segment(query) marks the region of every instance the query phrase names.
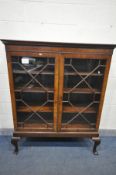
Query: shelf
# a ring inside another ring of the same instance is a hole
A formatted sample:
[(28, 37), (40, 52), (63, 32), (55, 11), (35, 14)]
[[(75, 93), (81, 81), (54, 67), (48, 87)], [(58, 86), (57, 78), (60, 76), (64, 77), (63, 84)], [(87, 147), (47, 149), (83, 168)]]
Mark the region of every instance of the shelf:
[(90, 75), (89, 75), (90, 73), (91, 72), (79, 72), (79, 75), (78, 74), (75, 72), (65, 72), (64, 75), (65, 75), (69, 76), (67, 75), (73, 76), (77, 76), (81, 75), (82, 76), (88, 76), (86, 75), (92, 76), (103, 76), (103, 74), (102, 73), (98, 74), (99, 73), (93, 73)]
[[(100, 91), (97, 89), (93, 89), (93, 91), (92, 91), (88, 88), (76, 88), (70, 93), (74, 93), (85, 94), (89, 94), (93, 93), (100, 94)], [(64, 88), (64, 93), (68, 93), (71, 89), (72, 88)]]
[(84, 123), (71, 124), (67, 124), (67, 125), (62, 123), (62, 130), (63, 130), (67, 129), (65, 130), (70, 129), (75, 129), (73, 130), (77, 129), (75, 130), (79, 131), (79, 129), (85, 129), (83, 128), (88, 129), (86, 128), (90, 129), (91, 127), (92, 130), (95, 129), (95, 123), (91, 123), (91, 125)]
[[(41, 71), (43, 72), (37, 71), (28, 71), (27, 69), (27, 72), (23, 70), (13, 70), (13, 73), (16, 74), (27, 74), (28, 76), (28, 72), (30, 74), (36, 75), (36, 74), (40, 75), (38, 74), (49, 75), (54, 75), (54, 72), (52, 71)], [(40, 72), (40, 73), (39, 74), (39, 72)]]
[[(23, 87), (19, 87), (15, 89), (15, 92), (20, 92), (22, 91), (23, 92), (29, 92), (37, 93), (38, 92), (43, 93), (44, 92), (45, 93), (46, 92), (43, 88), (39, 87), (28, 87), (22, 90)], [(54, 91), (54, 89), (52, 88), (46, 88), (48, 93), (53, 93)]]
[[(33, 111), (42, 112), (53, 112), (53, 107), (51, 106), (30, 106), (30, 108), (25, 106), (21, 106), (17, 108), (17, 112), (32, 112), (33, 109)], [(77, 107), (67, 106), (63, 106), (63, 112), (76, 113), (77, 113), (81, 111), (85, 108), (85, 106)], [(96, 109), (93, 107), (90, 107), (85, 111), (82, 113), (96, 113)]]
[[(23, 91), (22, 91), (22, 90), (23, 87), (17, 87), (15, 90), (15, 92), (21, 92), (21, 91), (23, 92), (27, 92), (28, 94), (28, 92), (39, 93), (37, 92), (41, 93), (45, 93), (46, 92), (43, 88), (39, 87), (33, 87), (29, 86), (31, 87), (25, 87), (27, 88), (23, 89)], [(93, 89), (93, 91), (92, 91), (88, 88), (76, 88), (70, 93), (88, 94), (93, 94), (91, 93), (100, 94), (101, 92), (97, 89)], [(54, 88), (50, 88), (46, 87), (48, 93), (53, 93), (54, 92)], [(64, 88), (64, 93), (68, 93), (71, 89), (72, 88)]]
[(26, 131), (31, 129), (31, 130), (35, 131), (33, 130), (37, 131), (35, 130), (44, 131), (53, 131), (53, 123), (46, 124), (32, 123), (27, 123), (19, 122), (17, 123), (18, 127), (18, 131), (19, 130), (21, 129), (22, 131), (22, 129)]
[[(68, 113), (78, 113), (82, 111), (83, 110), (85, 110), (83, 109), (87, 107), (85, 106), (76, 107), (68, 106), (63, 106), (63, 112)], [(88, 108), (82, 113), (96, 113), (96, 109), (94, 107), (90, 107)]]
[(51, 127), (54, 125), (52, 123), (44, 124), (40, 123), (42, 124), (38, 123), (35, 123), (31, 122), (33, 123), (29, 122), (18, 122), (18, 125), (21, 126), (25, 127), (29, 127), (29, 128), (34, 126), (34, 128), (39, 128), (37, 127), (41, 128), (45, 128), (48, 127), (46, 128)]
[[(17, 112), (33, 112), (33, 111), (36, 111), (36, 112), (53, 112), (53, 107), (52, 106), (30, 106), (30, 108), (25, 106), (21, 106), (17, 108)], [(33, 109), (31, 110), (31, 109)], [(32, 111), (32, 110), (34, 110)]]
[[(37, 73), (40, 71), (29, 71), (27, 70), (27, 72), (26, 71), (22, 70), (13, 70), (13, 73), (16, 74), (29, 74), (27, 73), (28, 72), (35, 75), (38, 74), (38, 76), (40, 74), (47, 75), (54, 75), (54, 72), (52, 71), (43, 71), (39, 73), (39, 74)], [(86, 75), (92, 76), (103, 76), (103, 74), (102, 73), (98, 74), (99, 73), (94, 73), (90, 75), (89, 74), (91, 73), (89, 72), (80, 72), (78, 73), (82, 76), (88, 76)], [(76, 76), (80, 76), (75, 72), (65, 72), (64, 75)]]
[[(25, 87), (27, 88), (23, 89), (23, 91), (22, 91), (22, 89), (24, 87), (17, 87), (15, 90), (15, 92), (21, 92), (21, 91), (23, 92), (30, 92), (36, 93), (40, 92), (41, 93), (45, 93), (46, 92), (43, 88), (39, 87), (33, 87), (29, 86), (31, 87)], [(92, 92), (89, 88), (75, 88), (71, 93), (87, 94), (93, 94), (91, 93), (100, 94), (100, 91), (96, 89), (95, 90), (94, 88)], [(50, 88), (46, 87), (48, 93), (53, 93), (54, 92), (54, 88)], [(64, 93), (68, 93), (71, 89), (72, 88), (64, 88)]]

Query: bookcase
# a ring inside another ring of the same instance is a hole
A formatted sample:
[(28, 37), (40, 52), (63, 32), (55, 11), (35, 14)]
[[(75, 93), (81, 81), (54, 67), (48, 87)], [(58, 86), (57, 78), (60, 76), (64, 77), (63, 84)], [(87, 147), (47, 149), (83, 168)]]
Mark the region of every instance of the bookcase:
[(10, 40), (2, 40), (5, 45), (7, 58), (10, 89), (11, 95), (13, 116), (14, 128), (13, 136), (11, 142), (15, 148), (15, 153), (18, 153), (18, 141), (23, 137), (86, 137), (93, 140), (93, 153), (98, 155), (97, 147), (100, 143), (99, 131), (99, 127), (105, 92), (113, 49), (115, 48), (115, 45), (89, 44), (58, 43), (46, 42), (18, 41)]

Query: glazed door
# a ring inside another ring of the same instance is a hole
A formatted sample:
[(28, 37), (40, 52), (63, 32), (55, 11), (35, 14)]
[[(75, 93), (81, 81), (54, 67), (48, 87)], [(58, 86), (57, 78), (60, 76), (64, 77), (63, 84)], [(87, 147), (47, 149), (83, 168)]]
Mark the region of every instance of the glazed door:
[(60, 96), (59, 99), (60, 103), (59, 114), (59, 131), (81, 131), (92, 130), (96, 128), (96, 124), (99, 105), (100, 104), (100, 100), (102, 85), (104, 77), (105, 69), (106, 65), (106, 61), (105, 59), (91, 58), (80, 58), (74, 55), (74, 57), (70, 53), (70, 57), (67, 53), (67, 55), (63, 57), (64, 56), (61, 57), (60, 66), (60, 87), (59, 92)]
[(32, 130), (47, 131), (56, 131), (57, 125), (57, 107), (58, 89), (57, 91), (58, 85), (58, 59), (57, 55), (41, 53), (14, 52), (9, 55), (10, 60), (9, 65), (9, 71), (12, 70), (10, 74), (12, 78), (11, 78), (13, 85), (13, 89), (12, 98), (14, 102), (13, 107), (15, 103), (14, 117), (14, 121), (16, 122), (16, 128), (24, 130)]

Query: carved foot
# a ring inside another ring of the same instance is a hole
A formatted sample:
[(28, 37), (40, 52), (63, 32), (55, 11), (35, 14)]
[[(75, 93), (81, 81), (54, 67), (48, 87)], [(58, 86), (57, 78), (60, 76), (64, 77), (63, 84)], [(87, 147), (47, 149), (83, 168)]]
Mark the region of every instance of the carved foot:
[(14, 147), (15, 148), (14, 151), (15, 154), (18, 154), (19, 149), (18, 146), (18, 142), (20, 139), (20, 137), (12, 137), (11, 142), (11, 143)]
[(93, 152), (94, 155), (98, 155), (98, 151), (97, 150), (98, 144), (99, 146), (101, 142), (99, 137), (95, 137), (91, 139), (94, 141)]

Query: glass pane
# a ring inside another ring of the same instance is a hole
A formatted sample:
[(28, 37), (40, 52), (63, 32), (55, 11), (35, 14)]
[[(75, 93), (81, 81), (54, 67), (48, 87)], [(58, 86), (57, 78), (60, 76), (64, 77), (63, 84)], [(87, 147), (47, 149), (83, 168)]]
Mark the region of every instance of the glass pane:
[(40, 128), (44, 128), (48, 129), (49, 128), (53, 128), (53, 115), (54, 95), (54, 74), (55, 62), (55, 58), (43, 57), (28, 57), (14, 56), (12, 58), (13, 76), (15, 93), (16, 101), (17, 114), (18, 126), (22, 127), (26, 127), (31, 125), (35, 127), (35, 123), (37, 125), (38, 129)]
[(33, 125), (36, 124), (37, 126), (38, 128), (38, 126), (42, 128), (42, 127), (46, 127), (46, 124), (48, 128), (52, 128), (53, 126), (53, 113), (47, 112), (48, 113), (44, 112), (37, 112), (36, 114), (31, 112), (27, 113), (22, 112), (18, 112), (17, 114), (18, 126), (21, 127), (26, 127), (31, 125), (29, 124)]
[(82, 128), (86, 128), (90, 127), (94, 128), (95, 127), (98, 108), (99, 107), (100, 97), (105, 68), (106, 64), (106, 60), (90, 59), (69, 58), (65, 58), (64, 61), (64, 85), (63, 104), (62, 125), (63, 128), (70, 128), (76, 129), (77, 127)]

